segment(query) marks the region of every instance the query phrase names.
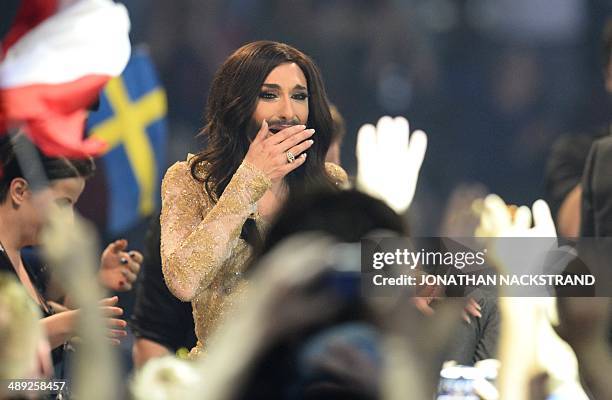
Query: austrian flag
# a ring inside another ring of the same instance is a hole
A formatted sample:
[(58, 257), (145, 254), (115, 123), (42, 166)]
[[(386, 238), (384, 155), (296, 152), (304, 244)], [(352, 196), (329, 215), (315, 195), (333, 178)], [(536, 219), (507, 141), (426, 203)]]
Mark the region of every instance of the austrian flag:
[(49, 156), (81, 157), (100, 154), (105, 148), (105, 143), (93, 138), (83, 139), (87, 108), (95, 102), (100, 91), (111, 78), (120, 75), (128, 62), (131, 48), (128, 35), (130, 23), (125, 7), (110, 0), (78, 0), (69, 3), (28, 32), (9, 48), (4, 59), (0, 63), (0, 135), (14, 129), (21, 129)]

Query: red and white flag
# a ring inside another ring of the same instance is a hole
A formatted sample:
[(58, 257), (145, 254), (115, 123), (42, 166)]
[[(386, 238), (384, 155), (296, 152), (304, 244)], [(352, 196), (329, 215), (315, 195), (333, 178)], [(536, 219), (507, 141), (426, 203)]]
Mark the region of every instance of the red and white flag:
[(96, 139), (84, 139), (84, 125), (87, 114), (86, 110), (96, 99), (100, 91), (110, 78), (120, 75), (128, 62), (131, 48), (128, 35), (130, 23), (126, 8), (109, 0), (77, 0), (63, 7), (17, 40), (8, 50), (5, 57), (0, 63), (0, 134), (16, 128), (25, 132), (43, 152), (51, 156), (79, 157), (98, 154), (104, 150), (106, 144)]

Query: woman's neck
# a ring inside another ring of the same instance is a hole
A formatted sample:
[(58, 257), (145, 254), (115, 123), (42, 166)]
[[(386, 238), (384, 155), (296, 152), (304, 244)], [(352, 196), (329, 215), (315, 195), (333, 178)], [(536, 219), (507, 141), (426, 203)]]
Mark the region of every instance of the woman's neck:
[[(20, 241), (20, 233), (14, 228), (20, 226), (12, 218), (2, 211), (3, 205), (0, 208), (0, 242), (4, 250), (16, 270), (20, 267), (20, 251), (23, 246)], [(8, 229), (5, 227), (12, 227)]]

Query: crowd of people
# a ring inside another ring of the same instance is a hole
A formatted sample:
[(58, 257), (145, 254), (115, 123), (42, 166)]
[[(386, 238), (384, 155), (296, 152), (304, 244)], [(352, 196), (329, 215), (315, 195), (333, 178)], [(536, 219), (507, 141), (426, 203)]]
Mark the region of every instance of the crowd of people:
[[(500, 287), (426, 285), (396, 288), (382, 294), (371, 291), (365, 248), (384, 248), (387, 239), (414, 248), (423, 244), (413, 237), (405, 215), (413, 201), (428, 143), (427, 133), (412, 130), (405, 117), (384, 117), (359, 129), (356, 142), (357, 174), (353, 178), (341, 167), (339, 154), (347, 128), (341, 114), (327, 96), (324, 77), (312, 58), (295, 47), (275, 41), (255, 41), (238, 48), (220, 65), (211, 82), (201, 134), (206, 146), (168, 167), (161, 186), (161, 209), (147, 232), (145, 253), (130, 249), (126, 240), (113, 241), (98, 255), (84, 255), (92, 239), (73, 209), (95, 169), (94, 158), (47, 154), (28, 133), (12, 128), (0, 137), (0, 381), (56, 379), (68, 384), (45, 395), (55, 399), (114, 397), (137, 399), (507, 399), (611, 399), (612, 291), (605, 280), (590, 297), (550, 296), (534, 298), (508, 294)], [(466, 248), (482, 242), (490, 252), (489, 263), (495, 273), (511, 270), (517, 251), (523, 263), (535, 265), (539, 259), (526, 248), (504, 251), (504, 238), (550, 238), (555, 244), (584, 237), (607, 238), (610, 224), (610, 190), (606, 171), (610, 150), (608, 125), (601, 134), (560, 139), (553, 149), (547, 169), (548, 203), (540, 199), (530, 207), (509, 205), (493, 194), (463, 201), (449, 215), (449, 230), (466, 234), (457, 243)], [(95, 362), (103, 375), (119, 367), (113, 358), (95, 358), (125, 337), (127, 328), (134, 333), (132, 376), (117, 381), (95, 378)], [(97, 298), (99, 288), (114, 292), (136, 291), (136, 303), (128, 326), (116, 296)], [(608, 90), (612, 91), (612, 28), (604, 34), (607, 63), (604, 70)], [(58, 265), (66, 262), (75, 267), (98, 263), (95, 274), (71, 273)], [(433, 270), (415, 264), (411, 278), (440, 273), (441, 264)], [(575, 250), (561, 268), (574, 268), (584, 255)], [(24, 397), (0, 386), (0, 398)], [(117, 388), (99, 390), (99, 385), (109, 382)], [(30, 253), (30, 247), (40, 247), (43, 255)]]

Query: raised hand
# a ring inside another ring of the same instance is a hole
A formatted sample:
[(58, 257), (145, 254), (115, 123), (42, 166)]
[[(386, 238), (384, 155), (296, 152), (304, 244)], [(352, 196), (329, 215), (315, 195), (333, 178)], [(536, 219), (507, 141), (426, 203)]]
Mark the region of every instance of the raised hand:
[[(508, 297), (502, 290), (499, 300), (499, 308), (502, 314), (503, 321), (500, 339), (499, 354), (503, 367), (498, 378), (500, 398), (525, 399), (532, 387), (543, 378), (537, 371), (545, 371), (555, 382), (565, 382), (566, 388), (571, 386), (576, 391), (572, 398), (586, 398), (579, 395), (581, 390), (575, 380), (576, 373), (574, 356), (553, 330), (550, 320), (555, 310), (555, 297)], [(503, 270), (515, 272), (519, 269), (531, 274), (542, 274), (547, 252), (557, 246), (555, 226), (548, 205), (542, 200), (536, 200), (531, 210), (524, 206), (517, 208), (513, 216), (511, 210), (499, 196), (489, 194), (483, 202), (480, 224), (476, 231), (477, 236), (485, 237), (489, 251), (488, 257), (492, 258), (495, 264)], [(503, 240), (502, 237), (529, 238), (526, 240)], [(543, 241), (535, 238), (550, 238)]]
[(137, 251), (126, 251), (128, 243), (124, 238), (111, 243), (106, 248), (102, 254), (100, 268), (98, 272), (98, 278), (101, 284), (111, 291), (126, 291), (131, 290), (133, 284), (136, 280), (141, 267), (143, 257), (141, 253)]
[(245, 156), (245, 160), (262, 171), (269, 177), (273, 184), (278, 182), (291, 171), (301, 166), (306, 160), (306, 152), (315, 142), (309, 138), (314, 134), (315, 129), (308, 129), (303, 125), (295, 125), (284, 129), (273, 135), (269, 130), (267, 122), (264, 120), (259, 131), (249, 147)]
[(425, 154), (427, 146), (427, 136), (423, 131), (417, 130), (411, 136), (408, 121), (402, 117), (393, 118), (386, 116), (380, 118), (376, 127), (370, 124), (363, 125), (358, 133), (356, 153), (358, 161), (358, 167), (357, 184), (358, 188), (366, 193), (383, 200), (398, 213), (403, 213), (409, 208), (415, 193), (419, 173)]
[[(545, 200), (537, 200), (533, 205), (532, 210), (525, 206), (517, 207), (513, 214), (512, 210), (498, 195), (490, 194), (482, 201), (480, 223), (475, 232), (476, 236), (483, 238), (489, 251), (487, 256), (499, 268), (506, 271), (515, 271), (520, 270), (529, 273), (535, 273), (542, 270), (545, 266), (545, 260), (549, 251), (555, 249), (557, 245), (555, 225), (549, 208)], [(499, 238), (550, 238), (547, 240), (517, 239), (513, 240)]]
[[(532, 210), (525, 206), (517, 208), (513, 217), (511, 209), (500, 197), (494, 194), (490, 194), (483, 200), (480, 224), (476, 230), (476, 235), (480, 237), (557, 237), (553, 218), (547, 203), (543, 200), (538, 200), (533, 203)], [(532, 224), (532, 215), (533, 217), (533, 227)]]

